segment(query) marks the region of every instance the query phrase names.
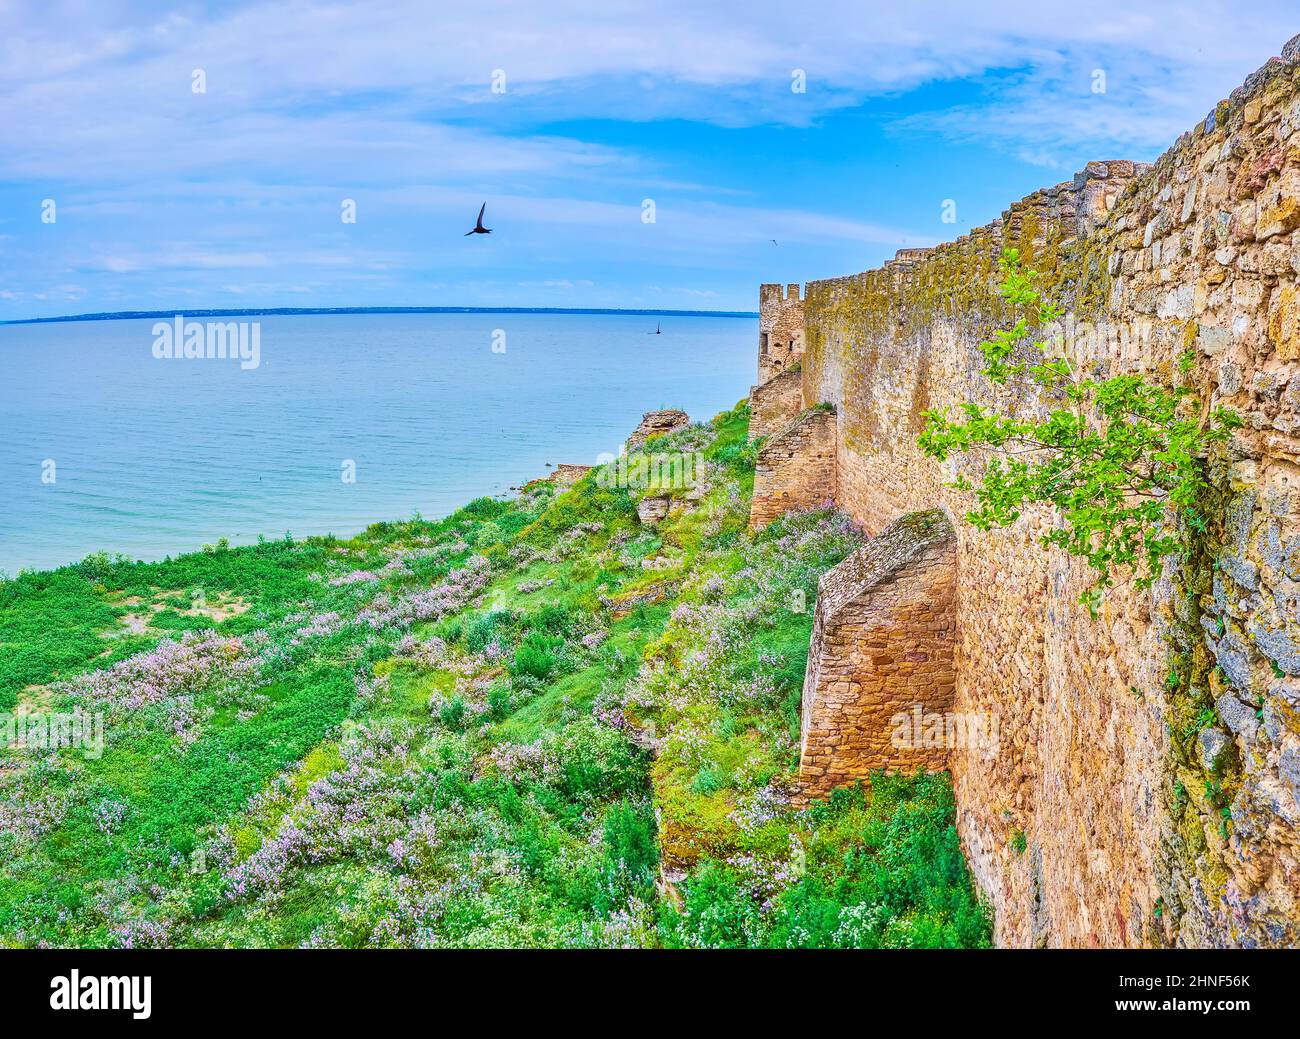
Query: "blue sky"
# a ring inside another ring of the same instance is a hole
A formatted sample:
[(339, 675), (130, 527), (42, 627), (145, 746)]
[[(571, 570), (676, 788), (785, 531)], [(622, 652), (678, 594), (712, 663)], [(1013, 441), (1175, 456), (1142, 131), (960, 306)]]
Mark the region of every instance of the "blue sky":
[[(274, 2), (193, 4), (0, 2), (0, 319), (118, 310), (282, 306), (569, 306), (754, 310), (759, 281), (792, 281), (869, 269), (903, 246), (937, 243), (997, 217), (1010, 202), (1099, 158), (1153, 159), (1300, 29), (1293, 3), (931, 3), (574, 3)], [(485, 199), (491, 236), (462, 237)], [(356, 224), (339, 219), (345, 198), (357, 202)], [(41, 222), (43, 200), (55, 200), (56, 222)], [(642, 222), (643, 199), (655, 201), (655, 223)], [(192, 91), (194, 69), (205, 73), (206, 93)], [(795, 69), (804, 71), (806, 92), (791, 90)], [(494, 70), (505, 72), (505, 92), (492, 92)], [(951, 198), (957, 222), (941, 219)]]

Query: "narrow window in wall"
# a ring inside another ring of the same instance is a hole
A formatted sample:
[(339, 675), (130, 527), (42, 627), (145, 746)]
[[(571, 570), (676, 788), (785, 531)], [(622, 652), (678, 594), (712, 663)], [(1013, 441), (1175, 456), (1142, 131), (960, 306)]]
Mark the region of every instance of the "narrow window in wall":
[(765, 332), (760, 334), (760, 351), (762, 355), (766, 355), (768, 353), (769, 345), (769, 334)]

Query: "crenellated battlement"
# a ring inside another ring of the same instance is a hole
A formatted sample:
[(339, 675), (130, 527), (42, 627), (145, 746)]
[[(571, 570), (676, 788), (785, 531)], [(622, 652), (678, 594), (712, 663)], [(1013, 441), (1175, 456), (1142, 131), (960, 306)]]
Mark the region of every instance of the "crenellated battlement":
[(765, 283), (760, 286), (760, 305), (776, 305), (785, 302), (799, 302), (801, 293), (800, 283), (790, 283), (784, 287), (779, 283)]

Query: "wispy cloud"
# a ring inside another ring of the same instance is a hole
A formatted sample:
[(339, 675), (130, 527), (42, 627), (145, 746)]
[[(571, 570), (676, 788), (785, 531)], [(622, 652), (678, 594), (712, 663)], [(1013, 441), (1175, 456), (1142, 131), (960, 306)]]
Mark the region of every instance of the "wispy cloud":
[[(935, 228), (894, 212), (841, 208), (834, 193), (781, 192), (792, 127), (830, 159), (844, 142), (814, 137), (836, 115), (884, 100), (896, 114), (885, 121), (900, 150), (919, 139), (983, 145), (1018, 163), (1067, 172), (1088, 158), (1149, 154), (1170, 141), (1286, 41), (1292, 5), (1096, 1), (1086, 9), (1024, 0), (985, 5), (927, 0), (887, 5), (828, 0), (815, 10), (776, 2), (729, 4), (489, 0), (434, 8), (419, 0), (237, 2), (162, 12), (150, 4), (56, 0), (42, 5), (0, 4), (0, 270), (12, 291), (28, 301), (76, 278), (89, 302), (185, 289), (247, 296), (369, 287), (395, 295), (469, 286), (459, 274), (497, 272), (493, 284), (564, 294), (593, 281), (583, 263), (618, 269), (607, 290), (644, 293), (706, 268), (743, 286), (776, 262), (874, 255), (935, 240)], [(653, 127), (730, 127), (743, 149), (732, 162), (769, 165), (761, 190), (751, 169), (693, 157)], [(460, 247), (459, 233), (485, 195), (513, 245), (508, 261), (498, 240)], [(34, 207), (47, 196), (61, 205), (58, 228), (40, 228)], [(640, 223), (640, 201), (650, 194), (659, 207), (652, 231)], [(358, 225), (342, 226), (338, 213), (344, 197), (358, 203)], [(191, 91), (194, 69), (206, 75), (206, 94)], [(790, 90), (795, 71), (807, 78), (806, 94)], [(959, 95), (920, 88), (961, 84)], [(505, 77), (505, 94), (492, 91), (494, 73)], [(1097, 69), (1105, 76), (1105, 93), (1093, 91)]]

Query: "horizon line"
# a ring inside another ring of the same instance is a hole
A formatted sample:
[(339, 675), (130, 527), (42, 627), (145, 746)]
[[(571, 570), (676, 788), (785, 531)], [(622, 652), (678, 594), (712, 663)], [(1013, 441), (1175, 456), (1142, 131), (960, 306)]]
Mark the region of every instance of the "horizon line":
[(616, 315), (694, 317), (758, 318), (758, 311), (731, 311), (619, 308), (505, 307), (439, 307), (307, 307), (194, 309), (104, 312), (57, 316), (0, 320), (0, 325), (168, 318), (179, 316), (204, 317), (325, 315), (334, 314), (509, 313)]

